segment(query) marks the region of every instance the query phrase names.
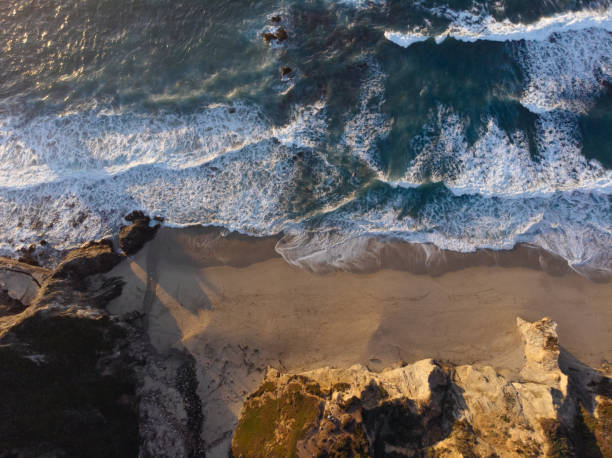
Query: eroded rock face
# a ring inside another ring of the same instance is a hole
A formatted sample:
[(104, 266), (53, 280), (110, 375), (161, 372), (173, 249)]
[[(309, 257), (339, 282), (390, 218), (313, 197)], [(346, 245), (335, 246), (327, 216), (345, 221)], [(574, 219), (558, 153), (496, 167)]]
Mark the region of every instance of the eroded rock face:
[(116, 253), (113, 248), (113, 243), (109, 238), (104, 240), (89, 242), (76, 249), (69, 252), (66, 257), (62, 260), (53, 273), (53, 278), (69, 278), (76, 281), (94, 274), (106, 273), (118, 264), (123, 258), (120, 254)]
[(566, 363), (563, 371), (559, 365), (560, 351), (555, 323), (547, 317), (533, 324), (518, 318), (517, 327), (524, 343), (525, 363), (518, 380), (507, 379), (490, 367), (440, 365), (431, 359), (376, 374), (359, 365), (346, 369), (325, 368), (296, 375), (282, 374), (270, 370), (263, 384), (246, 403), (232, 441), (232, 451), (235, 456), (268, 456), (272, 451), (281, 455), (314, 456), (449, 456), (604, 456), (612, 450), (609, 428), (612, 423), (612, 380), (604, 374), (576, 363)]
[(124, 218), (131, 223), (130, 225), (121, 227), (119, 235), (119, 245), (122, 251), (128, 255), (133, 255), (143, 247), (145, 243), (153, 239), (160, 225), (150, 226), (151, 218), (140, 211), (134, 211)]

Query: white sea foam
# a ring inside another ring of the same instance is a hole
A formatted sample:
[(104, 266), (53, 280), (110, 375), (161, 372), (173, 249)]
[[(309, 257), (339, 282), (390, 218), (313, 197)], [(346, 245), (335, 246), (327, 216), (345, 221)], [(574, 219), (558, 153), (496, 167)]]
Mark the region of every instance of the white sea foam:
[(258, 110), (253, 107), (239, 104), (233, 107), (218, 105), (207, 107), (199, 113), (188, 115), (165, 113), (145, 115), (93, 108), (82, 112), (37, 117), (28, 121), (15, 117), (0, 119), (0, 187), (14, 188), (59, 180), (69, 177), (113, 175), (142, 165), (151, 164), (172, 169), (188, 168), (203, 164), (231, 151), (236, 151), (270, 136), (269, 125)]
[(456, 114), (440, 107), (435, 117), (429, 125), (425, 127), (419, 140), (422, 145), (421, 151), (412, 162), (403, 178), (394, 183), (401, 185), (412, 185), (430, 182), (442, 182), (457, 195), (468, 194), (478, 194), (486, 196), (519, 197), (539, 196), (560, 192), (572, 192), (576, 190), (587, 192), (612, 193), (612, 170), (606, 170), (598, 161), (588, 161), (581, 153), (581, 146), (577, 136), (577, 121), (575, 116), (566, 112), (553, 112), (542, 114), (537, 122), (537, 157), (532, 157), (524, 134), (518, 131), (510, 134), (501, 130), (494, 119), (489, 119), (475, 143), (470, 146), (467, 140), (465, 123)]
[(386, 76), (382, 71), (379, 64), (371, 58), (366, 61), (368, 65), (368, 70), (361, 84), (358, 112), (346, 121), (341, 144), (347, 147), (352, 154), (364, 161), (381, 176), (383, 175), (375, 160), (377, 155), (376, 142), (389, 134), (393, 121), (381, 113), (381, 108), (384, 102), (385, 89), (384, 85)]
[[(268, 234), (278, 232), (292, 212), (293, 185), (307, 172), (311, 181), (311, 198), (316, 199), (325, 192), (336, 178), (334, 169), (310, 151), (302, 160), (304, 167), (296, 166), (296, 150), (313, 150), (318, 135), (325, 131), (325, 110), (322, 103), (296, 110), (288, 125), (275, 127), (256, 108), (244, 106), (215, 106), (205, 108), (201, 113), (184, 117), (160, 114), (150, 119), (133, 115), (109, 115), (101, 110), (40, 119), (3, 124), (4, 174), (0, 176), (0, 217), (3, 222), (0, 250), (6, 252), (22, 243), (29, 243), (44, 238), (57, 247), (66, 247), (102, 236), (117, 229), (121, 216), (135, 208), (165, 216), (169, 224), (215, 223), (248, 232)], [(34, 174), (32, 167), (43, 167), (51, 172)], [(11, 154), (18, 145), (23, 145), (22, 155)]]
[(555, 110), (566, 110), (578, 113), (586, 112), (594, 99), (602, 92), (602, 80), (612, 81), (612, 33), (602, 29), (592, 29), (554, 35), (554, 39), (539, 42), (529, 41), (523, 43), (519, 49), (521, 66), (524, 70), (527, 83), (520, 102), (531, 111), (537, 113)]
[[(541, 19), (533, 24), (515, 24), (506, 20), (499, 22), (487, 15), (453, 11), (449, 9), (439, 8), (432, 11), (452, 21), (445, 31), (435, 36), (435, 42), (440, 43), (449, 37), (468, 42), (480, 40), (497, 41), (512, 41), (525, 40), (519, 47), (520, 63), (527, 82), (520, 102), (532, 112), (537, 113), (559, 109), (582, 113), (588, 110), (592, 100), (601, 93), (603, 80), (612, 81), (612, 14), (612, 7), (605, 10), (589, 10), (567, 13)], [(420, 28), (406, 33), (386, 31), (385, 37), (404, 48), (427, 39), (431, 36)]]
[(357, 8), (366, 8), (383, 5), (386, 3), (386, 0), (334, 0), (335, 3)]
[(377, 265), (376, 241), (371, 241), (370, 236), (385, 235), (415, 243), (430, 243), (442, 249), (463, 252), (471, 252), (481, 248), (509, 249), (522, 242), (538, 245), (564, 258), (579, 272), (602, 271), (612, 274), (612, 234), (609, 229), (611, 204), (608, 196), (598, 196), (576, 192), (568, 194), (556, 194), (547, 198), (503, 199), (478, 196), (462, 198), (451, 195), (437, 197), (421, 208), (419, 216), (411, 216), (404, 211), (405, 201), (400, 197), (381, 202), (377, 205), (362, 206), (354, 205), (330, 215), (311, 233), (287, 231), (288, 237), (277, 249), (289, 263), (317, 271), (332, 268), (349, 269), (363, 265)]
[(385, 38), (402, 47), (406, 48), (410, 46), (415, 43), (423, 42), (431, 38), (430, 36), (419, 32), (406, 33), (391, 31), (385, 31), (384, 34)]
[[(587, 10), (575, 12), (570, 12), (549, 17), (544, 17), (531, 24), (513, 23), (507, 19), (499, 22), (489, 15), (477, 15), (464, 11), (459, 12), (448, 9), (442, 9), (438, 8), (436, 12), (451, 19), (451, 23), (446, 30), (432, 37), (439, 44), (449, 37), (462, 41), (471, 42), (482, 40), (489, 41), (517, 41), (521, 40), (540, 41), (547, 40), (553, 33), (572, 31), (578, 31), (594, 28), (612, 31), (612, 9), (603, 10)], [(428, 36), (420, 32), (409, 32), (387, 31), (384, 36), (400, 46), (407, 47), (417, 42), (426, 40)]]

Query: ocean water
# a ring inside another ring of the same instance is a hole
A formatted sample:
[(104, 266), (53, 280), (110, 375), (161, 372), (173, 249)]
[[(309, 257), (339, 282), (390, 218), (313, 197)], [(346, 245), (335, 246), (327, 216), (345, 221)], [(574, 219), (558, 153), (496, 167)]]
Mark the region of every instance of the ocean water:
[[(578, 271), (593, 269), (612, 273), (612, 3), (608, 1), (550, 0), (540, 2), (451, 0), (265, 0), (4, 0), (0, 7), (0, 252), (9, 254), (18, 247), (45, 241), (60, 249), (117, 232), (124, 215), (135, 208), (163, 217), (167, 225), (216, 225), (254, 235), (286, 234), (293, 249), (281, 251), (288, 261), (329, 252), (358, 256), (362, 236), (390, 237), (465, 252), (481, 248), (508, 249), (521, 242), (536, 245), (565, 258)], [(266, 43), (261, 34), (285, 28), (288, 39)]]

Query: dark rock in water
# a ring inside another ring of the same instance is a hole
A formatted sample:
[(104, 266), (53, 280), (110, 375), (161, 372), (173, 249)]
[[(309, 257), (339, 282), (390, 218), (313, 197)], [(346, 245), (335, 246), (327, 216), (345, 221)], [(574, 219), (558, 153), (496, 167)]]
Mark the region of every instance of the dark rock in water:
[(280, 43), (288, 38), (288, 35), (285, 29), (281, 27), (277, 30), (276, 34), (276, 38)]
[(135, 210), (130, 213), (124, 217), (124, 219), (130, 222), (134, 222), (135, 221), (144, 219), (148, 219), (149, 217), (139, 210)]
[(265, 42), (269, 43), (273, 40), (276, 39), (276, 35), (273, 33), (263, 33), (263, 35), (262, 35)]
[(287, 66), (281, 69), (281, 76), (285, 77), (286, 76), (290, 75), (292, 72), (292, 68)]
[(119, 245), (123, 252), (129, 255), (135, 254), (137, 252), (143, 247), (145, 243), (153, 239), (160, 225), (157, 225), (152, 227), (148, 224), (151, 222), (150, 218), (139, 211), (134, 211), (125, 217), (125, 219), (133, 223), (131, 225), (121, 227), (119, 235)]
[(154, 215), (153, 220), (161, 223), (165, 221), (165, 218), (160, 216), (155, 216)]
[(234, 114), (236, 111), (237, 110), (233, 107), (230, 107), (228, 111), (229, 111), (230, 114)]
[(287, 39), (288, 35), (287, 31), (283, 28), (279, 27), (276, 31), (275, 33), (265, 32), (262, 34), (263, 38), (266, 43), (269, 43), (274, 40), (277, 40), (277, 42), (281, 42)]
[(21, 248), (18, 252), (21, 256), (17, 259), (21, 262), (35, 266), (39, 266), (39, 263), (35, 256), (36, 252), (36, 248), (35, 245), (31, 245), (26, 248)]
[(58, 266), (53, 275), (54, 278), (69, 278), (73, 280), (79, 280), (91, 275), (105, 273), (109, 271), (119, 263), (123, 257), (114, 251), (112, 242), (109, 238), (105, 240), (90, 242), (83, 245), (79, 248), (71, 251)]
[(281, 22), (281, 16), (279, 15), (274, 15), (276, 16), (272, 16), (270, 19), (271, 22), (277, 23)]

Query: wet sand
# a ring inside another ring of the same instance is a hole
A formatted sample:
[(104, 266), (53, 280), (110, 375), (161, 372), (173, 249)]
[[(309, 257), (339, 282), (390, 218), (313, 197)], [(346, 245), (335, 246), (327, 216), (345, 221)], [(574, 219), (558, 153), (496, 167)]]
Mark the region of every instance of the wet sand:
[(204, 436), (212, 456), (223, 453), (245, 397), (261, 380), (267, 365), (294, 372), (326, 366), (344, 367), (359, 363), (377, 371), (402, 361), (410, 363), (428, 357), (457, 363), (492, 365), (510, 377), (522, 364), (521, 342), (515, 327), (516, 316), (532, 321), (548, 316), (557, 322), (562, 346), (577, 359), (596, 368), (612, 358), (612, 283), (595, 282), (565, 269), (553, 268), (554, 276), (539, 269), (532, 250), (524, 248), (507, 253), (507, 265), (527, 265), (531, 267), (484, 267), (472, 257), (450, 256), (451, 261), (437, 262), (436, 276), (412, 273), (419, 270), (412, 247), (392, 247), (392, 253), (404, 250), (404, 254), (387, 258), (412, 260), (412, 268), (404, 263), (389, 266), (382, 263), (357, 273), (334, 270), (321, 275), (289, 264), (275, 252), (276, 238), (259, 239), (240, 236), (221, 237), (219, 230), (202, 228), (164, 229), (141, 252), (112, 271), (127, 281), (124, 293), (109, 306), (114, 314), (137, 310), (145, 313), (144, 324), (155, 347), (161, 352), (173, 347), (189, 349), (198, 362), (200, 390), (207, 414)]

